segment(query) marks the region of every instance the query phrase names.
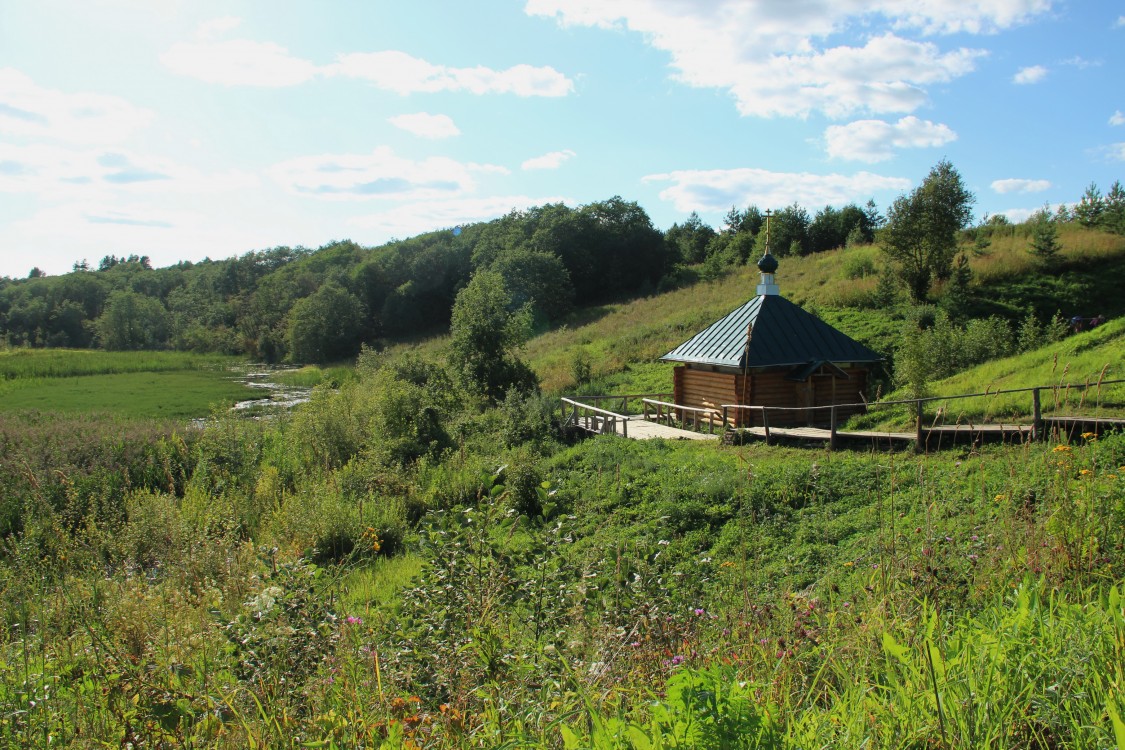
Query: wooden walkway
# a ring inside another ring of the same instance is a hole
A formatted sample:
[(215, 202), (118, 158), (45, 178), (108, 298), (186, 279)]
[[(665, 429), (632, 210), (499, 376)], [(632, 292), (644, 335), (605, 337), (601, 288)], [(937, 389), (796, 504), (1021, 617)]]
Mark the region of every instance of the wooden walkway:
[[(561, 398), (563, 429), (578, 429), (587, 433), (616, 435), (633, 439), (662, 439), (717, 440), (732, 431), (743, 438), (761, 439), (768, 443), (822, 442), (829, 448), (866, 445), (873, 449), (891, 449), (913, 445), (915, 451), (923, 452), (961, 445), (979, 445), (985, 443), (1019, 444), (1051, 437), (1068, 441), (1087, 434), (1099, 435), (1109, 430), (1125, 430), (1125, 418), (1070, 415), (1043, 415), (1041, 408), (1041, 390), (1056, 396), (1060, 391), (1081, 390), (1107, 385), (1125, 383), (1125, 379), (1095, 383), (1048, 386), (869, 404), (842, 405), (868, 408), (905, 405), (914, 406), (916, 427), (910, 431), (840, 430), (835, 416), (840, 405), (801, 408), (728, 405), (701, 408), (674, 404), (663, 399), (671, 394), (642, 394), (585, 397), (596, 404), (617, 405), (620, 411), (614, 411), (566, 397)], [(934, 409), (932, 418), (924, 413), (923, 405), (930, 402), (996, 396), (1002, 394), (1025, 392), (1032, 395), (1030, 419), (1022, 422), (940, 424), (945, 407)], [(829, 409), (829, 427), (783, 427), (770, 425), (770, 414), (783, 413), (782, 419), (793, 420), (784, 414), (795, 411), (812, 413)], [(763, 425), (732, 429), (728, 426), (742, 420), (732, 414), (739, 410), (750, 412)], [(642, 402), (644, 414), (626, 414), (627, 407), (638, 400)]]
[[(934, 448), (943, 445), (989, 442), (1023, 442), (1032, 438), (1031, 425), (964, 425), (931, 427), (923, 430), (923, 447)], [(878, 446), (909, 445), (917, 440), (917, 432), (852, 431), (838, 430), (835, 435), (835, 442), (839, 444), (867, 443)], [(832, 431), (827, 428), (806, 427), (794, 428), (770, 427), (769, 441), (817, 441), (829, 443), (833, 440)], [(739, 430), (741, 434), (767, 440), (765, 427), (750, 427)]]
[(628, 438), (642, 440), (648, 439), (689, 440), (718, 440), (720, 435), (677, 428), (666, 425), (644, 420), (642, 416), (637, 415), (629, 417)]

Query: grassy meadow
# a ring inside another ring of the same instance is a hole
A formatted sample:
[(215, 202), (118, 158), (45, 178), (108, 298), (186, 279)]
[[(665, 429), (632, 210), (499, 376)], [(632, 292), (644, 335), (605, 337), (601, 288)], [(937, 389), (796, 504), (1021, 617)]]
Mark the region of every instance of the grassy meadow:
[(261, 395), (237, 380), (231, 368), (240, 362), (231, 357), (170, 352), (110, 352), (79, 350), (18, 349), (0, 351), (0, 413), (31, 410), (77, 414), (102, 412), (128, 418), (185, 419), (207, 416), (213, 407)]

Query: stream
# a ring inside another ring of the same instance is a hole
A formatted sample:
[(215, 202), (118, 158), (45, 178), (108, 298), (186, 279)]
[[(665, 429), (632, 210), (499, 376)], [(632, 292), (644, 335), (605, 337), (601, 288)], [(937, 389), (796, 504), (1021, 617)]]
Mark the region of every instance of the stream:
[(292, 368), (280, 366), (257, 365), (237, 378), (251, 388), (260, 389), (264, 394), (260, 397), (241, 401), (236, 403), (231, 410), (249, 417), (258, 418), (271, 416), (277, 413), (287, 411), (293, 407), (310, 399), (312, 388), (305, 386), (295, 386), (282, 384), (274, 381), (276, 374)]

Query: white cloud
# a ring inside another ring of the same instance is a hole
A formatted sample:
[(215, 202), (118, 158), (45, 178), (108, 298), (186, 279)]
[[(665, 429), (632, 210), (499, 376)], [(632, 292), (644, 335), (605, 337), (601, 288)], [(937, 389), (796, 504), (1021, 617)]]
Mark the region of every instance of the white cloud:
[(1109, 120), (1109, 125), (1116, 126), (1125, 125), (1125, 115), (1120, 110), (1116, 110)]
[(477, 188), (473, 173), (480, 172), (507, 173), (503, 167), (459, 162), (445, 157), (430, 157), (420, 162), (397, 156), (390, 147), (382, 146), (367, 154), (329, 154), (300, 157), (276, 165), (269, 170), (270, 175), (287, 190), (296, 194), (332, 200), (392, 199), (397, 200), (437, 200), (464, 196)]
[(96, 93), (67, 93), (39, 86), (28, 76), (12, 68), (0, 68), (0, 135), (51, 139), (78, 143), (103, 144), (121, 142), (150, 123), (154, 116), (151, 111), (138, 107), (121, 98)]
[(285, 87), (303, 83), (315, 76), (319, 68), (311, 62), (291, 55), (285, 47), (272, 43), (238, 39), (216, 41), (181, 42), (174, 45), (159, 57), (161, 62), (175, 73), (207, 82), (231, 86)]
[(1118, 161), (1125, 161), (1125, 142), (1119, 142), (1108, 146), (1105, 150), (1108, 158)]
[(425, 201), (398, 205), (392, 210), (355, 217), (349, 221), (350, 225), (374, 233), (375, 242), (391, 237), (404, 237), (438, 229), (494, 219), (516, 210), (521, 210), (550, 203), (575, 203), (570, 199), (556, 196), (534, 197), (519, 195)]
[(828, 155), (834, 158), (871, 162), (887, 160), (894, 156), (895, 149), (937, 147), (955, 140), (958, 135), (947, 126), (907, 115), (894, 124), (878, 120), (860, 120), (841, 126), (829, 126), (824, 133)]
[(253, 176), (235, 171), (218, 174), (205, 173), (192, 166), (180, 164), (172, 160), (133, 153), (122, 149), (77, 149), (41, 144), (18, 147), (0, 142), (0, 192), (32, 194), (53, 200), (63, 199), (108, 200), (111, 196), (144, 195), (163, 193), (208, 193), (254, 187), (258, 182)]
[(1023, 85), (1036, 83), (1040, 81), (1047, 75), (1048, 71), (1044, 66), (1036, 65), (1027, 67), (1020, 69), (1013, 78), (1013, 82), (1017, 84)]
[(573, 93), (573, 82), (552, 67), (538, 67), (522, 64), (503, 70), (495, 70), (487, 67), (457, 68), (434, 64), (400, 51), (382, 51), (378, 52), (345, 54), (338, 57), (336, 63), (324, 69), (326, 74), (363, 79), (380, 88), (402, 94), (418, 92), (465, 91), (473, 94), (512, 93), (521, 96), (539, 96), (558, 97)]
[(1073, 56), (1073, 57), (1063, 60), (1061, 64), (1071, 66), (1083, 70), (1094, 67), (1099, 67), (1103, 65), (1102, 60), (1088, 60), (1079, 56)]
[(423, 112), (417, 113), (400, 115), (388, 118), (388, 122), (397, 127), (418, 136), (433, 139), (439, 139), (458, 136), (461, 132), (449, 116), (442, 114), (435, 115)]
[(551, 152), (538, 157), (531, 158), (522, 162), (521, 167), (524, 170), (543, 170), (558, 169), (563, 163), (576, 156), (574, 151), (568, 149), (566, 150)]
[(1053, 185), (1047, 180), (1037, 180), (1027, 179), (1012, 178), (1008, 179), (1002, 179), (993, 181), (990, 186), (996, 192), (1001, 194), (1014, 193), (1028, 193), (1041, 192), (1048, 189)]
[(197, 41), (176, 43), (160, 56), (162, 63), (176, 73), (208, 82), (226, 85), (277, 87), (298, 85), (318, 76), (341, 76), (365, 80), (378, 87), (404, 95), (419, 92), (463, 91), (475, 94), (511, 93), (521, 96), (566, 96), (574, 91), (573, 82), (553, 67), (521, 64), (502, 70), (483, 67), (458, 68), (435, 64), (395, 50), (340, 54), (334, 63), (322, 66), (292, 54), (284, 47), (275, 43), (240, 39), (221, 40), (216, 37), (239, 26), (240, 18), (224, 17), (203, 23), (197, 31)]
[(1001, 215), (1007, 218), (1011, 223), (1016, 224), (1024, 222), (1033, 215), (1044, 209), (1043, 205), (1035, 208), (1012, 208), (997, 212)]
[(908, 114), (926, 102), (928, 85), (946, 82), (970, 72), (985, 51), (963, 47), (944, 51), (934, 42), (908, 38), (913, 34), (992, 33), (1020, 24), (1049, 9), (1051, 0), (985, 0), (968, 4), (949, 0), (809, 0), (799, 3), (716, 0), (694, 3), (678, 0), (631, 0), (609, 3), (598, 0), (527, 0), (527, 14), (551, 17), (564, 26), (576, 25), (624, 29), (644, 35), (650, 46), (668, 52), (675, 78), (691, 86), (729, 90), (743, 115), (772, 116), (805, 116), (816, 111), (838, 118), (859, 112)]
[(805, 206), (837, 205), (865, 201), (878, 191), (904, 191), (911, 186), (911, 181), (905, 178), (887, 177), (866, 172), (860, 172), (850, 176), (838, 174), (785, 173), (749, 168), (724, 170), (688, 170), (645, 176), (644, 182), (672, 182), (671, 186), (660, 192), (660, 198), (673, 204), (677, 210), (686, 214), (692, 211), (706, 212), (725, 211), (731, 206), (757, 205), (761, 207), (782, 207), (796, 202)]
[(1125, 15), (1118, 17), (1114, 25), (1118, 28), (1122, 28), (1125, 27)]

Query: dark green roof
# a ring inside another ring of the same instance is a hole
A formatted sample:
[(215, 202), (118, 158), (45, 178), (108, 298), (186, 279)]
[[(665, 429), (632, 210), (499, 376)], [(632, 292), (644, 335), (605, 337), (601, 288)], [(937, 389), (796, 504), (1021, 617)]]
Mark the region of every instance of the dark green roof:
[(817, 361), (847, 363), (874, 363), (883, 359), (880, 355), (832, 327), (781, 296), (775, 295), (759, 295), (663, 356), (662, 360), (732, 367), (740, 369), (779, 366), (795, 366)]

